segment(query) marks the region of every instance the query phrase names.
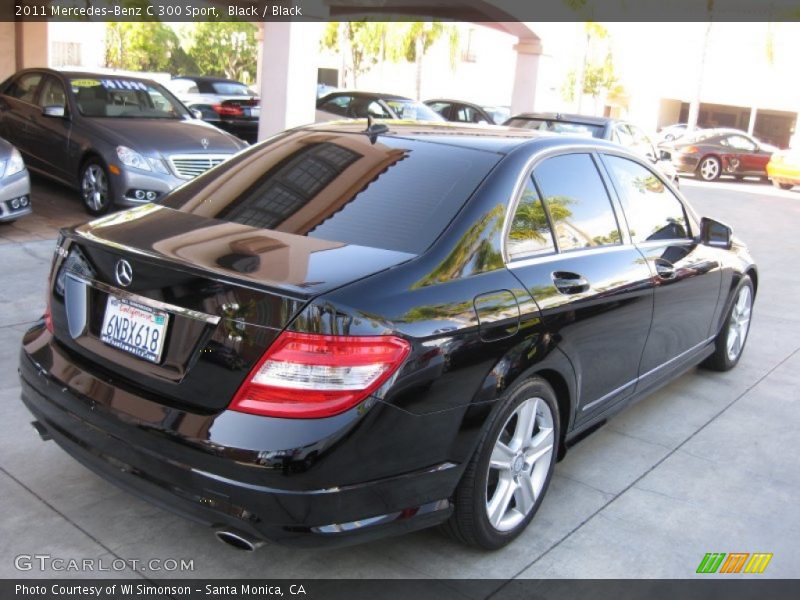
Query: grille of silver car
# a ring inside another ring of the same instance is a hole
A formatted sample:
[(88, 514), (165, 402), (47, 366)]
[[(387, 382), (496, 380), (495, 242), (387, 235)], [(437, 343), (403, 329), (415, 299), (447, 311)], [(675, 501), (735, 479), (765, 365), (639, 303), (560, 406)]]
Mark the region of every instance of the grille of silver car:
[(203, 173), (213, 167), (225, 161), (231, 155), (194, 154), (189, 155), (174, 155), (170, 156), (170, 162), (176, 175), (185, 179), (191, 179)]

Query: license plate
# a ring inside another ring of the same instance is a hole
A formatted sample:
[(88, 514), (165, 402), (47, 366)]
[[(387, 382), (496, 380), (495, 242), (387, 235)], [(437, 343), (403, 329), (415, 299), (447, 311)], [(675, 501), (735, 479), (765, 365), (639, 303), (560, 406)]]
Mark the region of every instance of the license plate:
[(105, 343), (151, 362), (158, 363), (161, 357), (168, 321), (168, 313), (124, 299), (109, 294), (101, 334), (101, 340)]
[(249, 116), (255, 118), (256, 118), (260, 117), (260, 107), (253, 107), (249, 109)]

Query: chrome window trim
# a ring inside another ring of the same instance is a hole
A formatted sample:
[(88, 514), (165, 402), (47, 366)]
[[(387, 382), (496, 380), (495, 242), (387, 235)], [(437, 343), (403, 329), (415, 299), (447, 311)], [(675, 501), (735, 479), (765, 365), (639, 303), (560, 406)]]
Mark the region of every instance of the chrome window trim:
[(207, 323), (216, 326), (221, 320), (220, 316), (212, 315), (141, 296), (96, 280), (84, 277), (69, 270), (66, 275), (72, 279), (103, 292), (140, 304), (147, 306), (154, 309), (164, 311)]
[[(622, 244), (599, 246), (593, 247), (585, 250), (600, 251), (604, 249), (630, 246), (630, 237), (626, 220), (624, 228), (617, 214), (618, 210), (623, 211), (607, 186), (606, 178), (600, 167), (606, 168), (602, 161), (598, 164), (597, 155), (601, 152), (608, 150), (614, 151), (617, 149), (589, 144), (567, 144), (551, 148), (545, 149), (529, 157), (524, 166), (517, 177), (505, 215), (503, 228), (501, 234), (501, 255), (506, 266), (536, 258), (579, 252), (583, 253), (584, 249), (563, 251), (559, 250), (539, 254), (531, 253), (530, 257), (526, 256), (513, 259), (509, 258), (507, 247), (507, 239), (510, 232), (511, 223), (521, 198), (526, 179), (532, 175), (533, 171), (539, 163), (549, 158), (567, 154), (585, 153), (590, 154), (604, 186), (622, 238)], [(623, 150), (619, 155), (625, 158), (632, 156)], [(616, 195), (616, 189), (612, 190)]]

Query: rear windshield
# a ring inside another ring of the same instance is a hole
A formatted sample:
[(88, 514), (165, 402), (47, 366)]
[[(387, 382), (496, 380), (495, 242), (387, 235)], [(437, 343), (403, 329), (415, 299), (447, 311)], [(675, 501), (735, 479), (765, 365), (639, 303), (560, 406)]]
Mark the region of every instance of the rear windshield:
[(163, 202), (166, 206), (206, 217), (332, 241), (380, 248), (418, 254), (427, 249), (445, 228), (500, 157), (495, 153), (447, 145), (380, 135), (371, 141), (367, 135), (317, 131), (300, 131), (283, 134), (270, 144), (256, 146), (238, 155), (168, 195)]
[(213, 82), (211, 85), (214, 93), (220, 95), (234, 95), (248, 96), (253, 95), (246, 85), (235, 82)]
[(560, 120), (518, 118), (517, 118), (511, 118), (503, 125), (514, 127), (544, 131), (588, 137), (603, 138), (604, 125), (599, 125), (564, 121)]

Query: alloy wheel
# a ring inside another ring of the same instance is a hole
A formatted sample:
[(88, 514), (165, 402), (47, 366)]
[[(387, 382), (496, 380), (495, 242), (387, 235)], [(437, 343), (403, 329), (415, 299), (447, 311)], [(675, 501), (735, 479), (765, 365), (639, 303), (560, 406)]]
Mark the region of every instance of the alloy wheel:
[(716, 179), (719, 176), (720, 166), (717, 160), (713, 158), (705, 158), (700, 165), (700, 172), (703, 179), (709, 181)]
[(84, 171), (82, 182), (82, 193), (85, 204), (94, 211), (99, 211), (103, 209), (107, 203), (108, 199), (108, 184), (105, 173), (102, 167), (96, 164), (90, 164)]
[(514, 529), (530, 514), (543, 490), (554, 451), (554, 428), (553, 415), (547, 402), (540, 398), (531, 398), (522, 402), (508, 418), (496, 441), (490, 458), (486, 494), (486, 508), (488, 519), (494, 529), (504, 532)]
[(729, 322), (727, 339), (726, 344), (727, 356), (730, 361), (735, 361), (743, 349), (746, 338), (748, 333), (751, 314), (752, 302), (752, 296), (750, 286), (743, 286), (739, 292), (732, 310)]

